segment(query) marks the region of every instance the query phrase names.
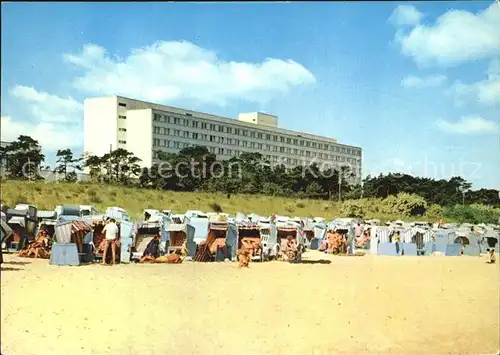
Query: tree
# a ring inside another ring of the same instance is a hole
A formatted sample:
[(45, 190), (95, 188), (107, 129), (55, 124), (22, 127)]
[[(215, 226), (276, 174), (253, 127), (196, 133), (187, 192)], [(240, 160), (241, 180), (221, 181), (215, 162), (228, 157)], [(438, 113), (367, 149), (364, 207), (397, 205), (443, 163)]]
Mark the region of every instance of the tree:
[(316, 182), (313, 182), (307, 186), (305, 192), (306, 196), (310, 198), (315, 198), (319, 197), (322, 193), (323, 191), (320, 185)]
[[(213, 164), (217, 161), (215, 155), (210, 153), (206, 147), (198, 146), (185, 148), (174, 154), (161, 151), (154, 152), (159, 162), (148, 169), (143, 169), (140, 179), (141, 185), (145, 186), (184, 191), (194, 191), (202, 188), (212, 190), (215, 186), (206, 183), (211, 179), (210, 173), (215, 172)], [(218, 164), (223, 166), (223, 163)]]
[[(71, 149), (66, 149), (62, 150), (58, 150), (56, 154), (57, 160), (57, 165), (54, 172), (64, 174), (64, 180), (67, 182), (74, 182), (77, 180), (77, 176), (75, 170), (81, 171), (82, 169), (80, 163), (82, 160), (82, 158), (75, 158)], [(72, 168), (74, 170), (68, 173), (68, 168)]]
[(100, 158), (99, 163), (105, 172), (106, 173), (100, 176), (108, 182), (121, 183), (127, 185), (131, 183), (132, 179), (140, 176), (141, 170), (139, 163), (141, 160), (132, 153), (124, 149), (120, 148), (106, 154)]
[(88, 168), (90, 177), (94, 182), (100, 181), (103, 174), (104, 168), (104, 163), (103, 158), (96, 155), (92, 155), (88, 153), (85, 153), (83, 159), (84, 163), (84, 167)]
[(474, 191), (468, 191), (465, 196), (466, 200), (471, 202), (485, 205), (500, 206), (500, 198), (499, 191), (494, 189), (483, 189), (485, 188)]
[(41, 167), (41, 163), (45, 161), (45, 157), (41, 152), (41, 147), (38, 141), (26, 135), (20, 135), (18, 139), (2, 149), (0, 153), (2, 157), (6, 159), (6, 170), (10, 176), (10, 177), (18, 179), (41, 179), (39, 172), (39, 168)]
[(404, 174), (392, 174), (382, 175), (375, 177), (368, 176), (364, 179), (363, 184), (364, 197), (377, 197), (384, 198), (401, 193), (417, 194), (422, 197), (429, 203), (444, 206), (453, 206), (464, 202), (469, 204), (478, 203), (485, 203), (493, 205), (500, 203), (498, 196), (498, 190), (493, 190), (483, 189), (475, 191), (470, 191), (472, 184), (461, 177), (452, 177), (448, 180), (443, 179), (437, 180), (426, 178), (416, 177)]
[[(442, 179), (438, 180), (395, 173), (367, 176), (363, 181), (363, 185), (352, 185), (352, 174), (348, 167), (333, 168), (322, 170), (315, 164), (308, 166), (297, 166), (291, 169), (283, 165), (273, 166), (259, 153), (245, 153), (227, 160), (219, 159), (205, 147), (195, 146), (183, 149), (177, 153), (155, 152), (157, 163), (146, 169), (140, 169), (138, 164), (140, 160), (127, 150), (119, 149), (103, 156), (87, 156), (85, 162), (93, 179), (109, 179), (115, 183), (128, 184), (132, 182), (132, 178), (137, 177), (141, 186), (151, 188), (167, 190), (190, 191), (204, 190), (213, 192), (257, 194), (262, 193), (267, 195), (338, 199), (339, 193), (344, 200), (354, 199), (379, 198), (387, 210), (410, 215), (422, 215), (428, 206), (434, 205), (445, 206), (454, 206), (462, 203), (462, 191), (467, 191), (464, 198), (468, 204), (478, 203), (492, 205), (500, 205), (498, 190), (483, 189), (475, 191), (470, 190), (471, 184), (461, 177), (453, 177), (448, 180)], [(364, 212), (370, 212), (368, 208), (363, 207)]]
[(216, 156), (210, 153), (207, 147), (201, 146), (182, 148), (177, 155), (171, 161), (177, 181), (177, 185), (180, 190), (187, 191), (194, 191), (198, 189), (202, 186), (203, 182), (211, 178), (211, 172), (216, 172), (213, 165), (216, 161)]

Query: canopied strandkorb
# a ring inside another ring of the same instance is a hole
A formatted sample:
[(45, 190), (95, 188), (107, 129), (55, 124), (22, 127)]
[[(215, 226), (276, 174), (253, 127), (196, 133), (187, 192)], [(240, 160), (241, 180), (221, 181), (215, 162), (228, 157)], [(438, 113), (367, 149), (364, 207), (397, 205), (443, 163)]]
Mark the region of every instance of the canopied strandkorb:
[(247, 231), (245, 230), (252, 231), (259, 231), (260, 229), (260, 227), (256, 225), (254, 226), (238, 226), (238, 230), (241, 231)]
[(187, 224), (171, 224), (167, 227), (167, 231), (172, 232), (182, 232), (187, 234), (188, 227)]
[(57, 215), (56, 211), (45, 210), (41, 210), (37, 212), (37, 217), (39, 221), (46, 219), (54, 219), (58, 216)]
[(211, 222), (209, 225), (209, 229), (213, 231), (227, 231), (229, 227), (228, 223), (222, 222)]
[(298, 228), (297, 226), (277, 226), (277, 229), (280, 231), (285, 232), (289, 231), (290, 232), (297, 232)]
[(135, 225), (135, 229), (138, 230), (153, 229), (157, 229), (161, 227), (161, 223), (157, 222), (140, 222)]
[(25, 222), (25, 217), (18, 216), (14, 216), (7, 220), (7, 222), (8, 224), (14, 226), (16, 225), (20, 227), (25, 228), (26, 227)]
[(88, 223), (82, 220), (76, 220), (68, 221), (70, 220), (61, 222), (55, 226), (55, 231), (56, 239), (58, 243), (71, 243), (72, 235), (79, 233), (87, 233), (93, 230), (92, 226)]

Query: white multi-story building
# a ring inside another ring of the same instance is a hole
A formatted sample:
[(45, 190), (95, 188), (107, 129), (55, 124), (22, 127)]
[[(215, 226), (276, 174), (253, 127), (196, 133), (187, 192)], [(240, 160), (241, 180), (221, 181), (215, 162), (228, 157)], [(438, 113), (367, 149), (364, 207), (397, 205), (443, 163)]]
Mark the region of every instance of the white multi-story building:
[(174, 153), (186, 147), (198, 145), (205, 146), (220, 159), (228, 159), (239, 156), (242, 152), (259, 152), (272, 164), (281, 163), (288, 167), (315, 163), (324, 168), (333, 166), (348, 165), (355, 176), (354, 181), (360, 182), (361, 172), (362, 149), (358, 147), (338, 143), (335, 139), (279, 128), (277, 124), (277, 117), (259, 112), (239, 114), (238, 120), (116, 96), (85, 99), (84, 105), (84, 153), (101, 156), (117, 148), (126, 149), (142, 160), (143, 166), (150, 166), (157, 162), (157, 155), (159, 151)]

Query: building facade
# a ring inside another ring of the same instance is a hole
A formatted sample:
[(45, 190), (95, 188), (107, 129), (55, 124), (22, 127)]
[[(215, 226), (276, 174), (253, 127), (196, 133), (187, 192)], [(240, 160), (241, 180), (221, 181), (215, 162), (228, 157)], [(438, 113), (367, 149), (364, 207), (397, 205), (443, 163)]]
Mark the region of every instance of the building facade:
[(197, 145), (206, 147), (220, 159), (228, 159), (239, 156), (244, 152), (259, 152), (272, 164), (281, 164), (290, 167), (315, 163), (324, 168), (344, 165), (348, 166), (354, 175), (353, 182), (360, 182), (361, 178), (362, 148), (338, 143), (335, 139), (279, 128), (276, 116), (257, 112), (239, 114), (238, 119), (234, 119), (121, 97), (120, 96), (88, 98), (84, 103), (84, 152), (101, 156), (117, 148), (126, 149), (142, 160), (143, 166), (150, 166), (158, 161), (157, 156), (159, 151), (175, 153), (184, 148)]

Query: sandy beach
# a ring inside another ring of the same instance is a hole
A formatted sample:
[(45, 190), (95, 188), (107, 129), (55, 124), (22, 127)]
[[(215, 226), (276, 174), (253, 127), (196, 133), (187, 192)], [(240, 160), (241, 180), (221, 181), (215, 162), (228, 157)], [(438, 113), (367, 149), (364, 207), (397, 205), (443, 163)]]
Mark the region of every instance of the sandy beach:
[(283, 354), (494, 354), (499, 348), (499, 264), (487, 265), (484, 257), (341, 257), (308, 252), (302, 265), (278, 262), (252, 263), (249, 269), (239, 269), (236, 263), (186, 263), (179, 265), (138, 265), (60, 267), (48, 265), (48, 260), (21, 259), (14, 255), (6, 255), (1, 274), (1, 342), (3, 355), (80, 354), (243, 354), (248, 355)]

